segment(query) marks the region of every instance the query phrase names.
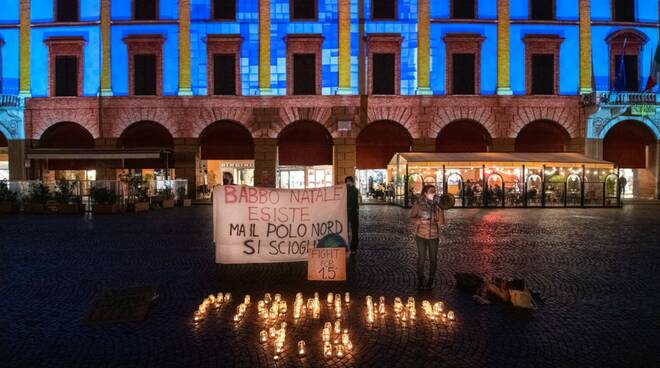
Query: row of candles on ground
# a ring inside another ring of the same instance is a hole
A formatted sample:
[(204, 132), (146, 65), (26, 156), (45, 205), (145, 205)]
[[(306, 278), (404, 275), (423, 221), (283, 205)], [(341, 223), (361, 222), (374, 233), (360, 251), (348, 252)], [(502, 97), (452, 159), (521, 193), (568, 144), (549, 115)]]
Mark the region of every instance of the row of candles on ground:
[[(433, 321), (446, 322), (453, 322), (455, 319), (455, 313), (450, 310), (445, 312), (444, 303), (440, 301), (433, 304), (426, 300), (422, 301), (422, 309), (427, 318)], [(416, 319), (416, 306), (414, 297), (409, 297), (405, 306), (402, 302), (401, 298), (397, 297), (394, 299), (393, 308), (395, 318), (403, 322)], [(376, 313), (383, 317), (386, 312), (386, 305), (384, 296), (379, 297), (379, 302), (375, 305), (371, 296), (366, 296), (367, 318), (368, 323), (374, 323)]]
[[(230, 302), (232, 298), (231, 292), (224, 293), (220, 292), (216, 295), (211, 294), (199, 305), (194, 317), (194, 321), (201, 321), (206, 317), (208, 313), (211, 308), (219, 308), (222, 304), (226, 304)], [(240, 310), (241, 312), (241, 317), (245, 313), (246, 305), (242, 304), (237, 307), (237, 315)], [(245, 301), (249, 304), (249, 295), (246, 295)]]

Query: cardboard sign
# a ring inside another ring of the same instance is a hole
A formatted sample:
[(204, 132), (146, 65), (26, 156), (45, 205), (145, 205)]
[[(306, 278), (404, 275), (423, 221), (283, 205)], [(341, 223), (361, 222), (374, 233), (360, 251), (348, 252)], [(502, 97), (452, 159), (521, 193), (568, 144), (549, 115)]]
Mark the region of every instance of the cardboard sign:
[(216, 262), (223, 264), (263, 263), (306, 261), (309, 250), (316, 247), (319, 240), (331, 234), (337, 234), (345, 240), (348, 236), (346, 186), (342, 185), (320, 188), (289, 190), (231, 185), (215, 186), (213, 193), (213, 231), (216, 250)]
[(346, 281), (346, 248), (314, 248), (310, 250), (308, 258), (308, 280), (313, 281)]

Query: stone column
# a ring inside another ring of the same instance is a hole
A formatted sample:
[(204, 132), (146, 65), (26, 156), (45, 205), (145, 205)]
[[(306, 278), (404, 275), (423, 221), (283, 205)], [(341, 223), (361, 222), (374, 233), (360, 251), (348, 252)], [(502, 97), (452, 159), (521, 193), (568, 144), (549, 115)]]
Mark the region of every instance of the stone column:
[(417, 62), (417, 89), (416, 93), (419, 95), (431, 95), (432, 93), (430, 86), (430, 0), (418, 0), (418, 39)]
[(26, 150), (26, 141), (21, 139), (8, 139), (9, 172), (9, 177), (11, 181), (20, 180), (26, 180), (26, 170), (25, 166)]
[(102, 63), (101, 88), (100, 92), (101, 96), (112, 96), (113, 94), (111, 84), (111, 43), (110, 20), (110, 12), (111, 0), (101, 0), (101, 17), (100, 22), (102, 49)]
[(497, 61), (498, 65), (497, 88), (497, 95), (512, 95), (510, 84), (510, 17), (509, 0), (497, 0), (498, 9), (497, 30), (498, 31), (497, 46)]
[(191, 81), (191, 62), (190, 31), (190, 0), (179, 0), (179, 87), (178, 96), (192, 96)]
[(580, 83), (579, 94), (587, 94), (592, 92), (592, 61), (591, 38), (590, 0), (579, 0), (579, 11), (580, 49)]
[[(117, 168), (110, 161), (106, 160), (96, 160), (96, 180), (117, 180)], [(98, 149), (112, 149), (117, 147), (117, 138), (99, 138), (95, 140), (95, 147)]]
[(198, 139), (194, 138), (175, 138), (174, 156), (175, 160), (174, 166), (176, 179), (184, 179), (188, 180), (188, 196), (194, 198), (197, 188), (197, 181), (198, 165), (200, 154)]
[(351, 69), (351, 34), (350, 25), (351, 21), (350, 16), (350, 0), (338, 0), (338, 41), (339, 47), (338, 54), (338, 82), (339, 84), (337, 92), (338, 94), (347, 95), (352, 93), (351, 88), (351, 77), (350, 73)]
[(277, 149), (277, 139), (273, 138), (257, 138), (254, 140), (255, 148), (255, 161), (254, 184), (255, 186), (275, 188), (276, 184)]
[(258, 0), (259, 6), (259, 87), (261, 95), (271, 95), (270, 84), (270, 0)]
[(334, 138), (334, 157), (333, 168), (336, 184), (342, 184), (347, 176), (355, 176), (356, 164), (356, 138)]
[(591, 157), (597, 159), (602, 159), (603, 155), (603, 150), (602, 143), (603, 141), (601, 139), (587, 138), (585, 140), (585, 147), (584, 151), (586, 156)]
[(19, 32), (20, 48), (19, 52), (20, 64), (19, 76), (20, 80), (19, 92), (20, 96), (31, 97), (30, 65), (30, 24), (31, 20), (30, 9), (30, 0), (20, 0), (20, 19)]

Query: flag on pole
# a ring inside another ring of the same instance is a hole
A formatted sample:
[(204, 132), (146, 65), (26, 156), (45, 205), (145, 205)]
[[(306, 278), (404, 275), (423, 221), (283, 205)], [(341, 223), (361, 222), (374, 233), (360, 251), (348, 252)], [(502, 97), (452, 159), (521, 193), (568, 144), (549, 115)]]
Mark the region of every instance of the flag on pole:
[(660, 82), (660, 42), (658, 47), (656, 47), (656, 51), (652, 60), (651, 71), (645, 90), (646, 91), (650, 91), (654, 86)]
[(615, 72), (615, 76), (614, 91), (620, 92), (627, 90), (627, 81), (625, 60), (627, 40), (626, 38), (623, 43), (622, 51), (622, 55), (619, 56), (619, 61), (617, 66), (618, 70)]

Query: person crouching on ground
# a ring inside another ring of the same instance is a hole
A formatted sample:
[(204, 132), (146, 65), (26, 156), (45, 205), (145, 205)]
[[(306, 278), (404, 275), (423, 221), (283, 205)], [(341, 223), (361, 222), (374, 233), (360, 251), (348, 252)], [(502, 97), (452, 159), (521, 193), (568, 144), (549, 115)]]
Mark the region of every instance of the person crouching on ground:
[[(434, 200), (436, 193), (436, 188), (432, 185), (424, 185), (420, 198), (411, 209), (410, 218), (415, 222), (415, 236), (418, 252), (417, 266), (418, 284), (418, 289), (431, 289), (433, 285), (437, 266), (437, 254), (438, 250), (440, 225), (445, 223), (444, 211)], [(424, 285), (424, 266), (427, 256), (427, 252), (430, 262), (428, 282)]]

